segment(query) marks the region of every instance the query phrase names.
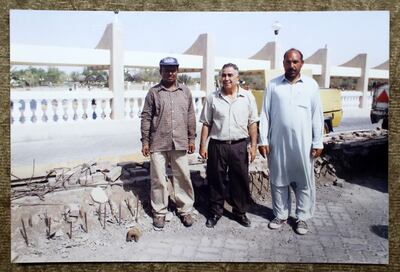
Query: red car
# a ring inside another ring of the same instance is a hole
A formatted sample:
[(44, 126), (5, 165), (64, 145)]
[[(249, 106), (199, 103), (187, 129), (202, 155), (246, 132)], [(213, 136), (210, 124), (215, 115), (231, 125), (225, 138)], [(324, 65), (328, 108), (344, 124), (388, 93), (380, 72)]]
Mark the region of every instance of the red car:
[(382, 119), (383, 119), (382, 124), (382, 128), (384, 129), (388, 129), (388, 119), (389, 97), (389, 84), (381, 84), (383, 85), (373, 86), (373, 93), (372, 106), (370, 114), (370, 119), (373, 124), (378, 122)]

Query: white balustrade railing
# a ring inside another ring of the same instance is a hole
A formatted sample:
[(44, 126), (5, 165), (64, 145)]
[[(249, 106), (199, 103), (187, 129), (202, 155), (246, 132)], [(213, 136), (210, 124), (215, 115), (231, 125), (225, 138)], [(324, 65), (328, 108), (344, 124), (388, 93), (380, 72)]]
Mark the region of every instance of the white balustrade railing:
[(139, 90), (132, 90), (124, 92), (125, 102), (124, 108), (125, 110), (125, 118), (128, 119), (132, 119), (137, 118), (140, 116), (142, 109), (144, 105), (144, 101), (147, 94), (147, 91)]
[(356, 91), (343, 91), (341, 92), (342, 106), (344, 108), (358, 108), (360, 104), (360, 97), (362, 96), (362, 92)]
[[(342, 105), (343, 109), (356, 109), (360, 107), (361, 100), (362, 96), (362, 92), (360, 91), (342, 91), (341, 94)], [(371, 104), (372, 100), (371, 94), (369, 92), (367, 97), (368, 101), (367, 104)]]
[[(68, 123), (82, 122), (80, 121), (91, 122), (96, 121), (111, 120), (113, 92), (106, 90), (95, 90), (89, 91), (85, 90), (73, 91), (53, 91), (49, 90), (41, 91), (17, 91), (13, 90), (10, 94), (11, 106), (11, 125), (33, 124)], [(132, 90), (128, 91), (124, 91), (124, 103), (125, 119), (130, 119), (139, 118), (143, 107), (145, 98), (147, 91), (137, 90)], [(203, 91), (193, 91), (192, 94), (196, 117), (200, 115), (203, 103), (202, 98), (207, 94)]]
[(109, 120), (111, 112), (111, 100), (113, 96), (112, 92), (108, 91), (97, 91), (81, 91), (77, 92), (63, 91), (11, 91), (10, 95), (11, 105), (11, 122), (13, 125), (42, 123), (69, 123), (82, 121)]

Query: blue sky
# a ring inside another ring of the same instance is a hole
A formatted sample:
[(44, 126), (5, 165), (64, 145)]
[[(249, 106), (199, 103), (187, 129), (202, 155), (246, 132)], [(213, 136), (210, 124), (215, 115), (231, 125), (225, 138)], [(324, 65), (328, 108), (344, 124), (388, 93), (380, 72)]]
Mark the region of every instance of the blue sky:
[[(303, 51), (305, 59), (317, 50), (327, 45), (329, 49), (329, 56), (332, 65), (339, 65), (349, 60), (359, 53), (367, 53), (369, 57), (369, 66), (373, 67), (389, 59), (389, 11), (302, 12), (125, 12), (121, 11), (118, 15), (118, 20), (122, 26), (126, 50), (151, 51), (173, 53), (181, 53), (191, 46), (199, 34), (208, 32), (214, 35), (216, 55), (223, 57), (246, 58), (252, 56), (267, 43), (275, 39), (271, 25), (277, 20), (283, 25), (278, 37), (282, 52), (287, 49), (295, 47)], [(94, 48), (100, 39), (107, 24), (113, 21), (115, 16), (112, 11), (52, 11), (10, 10), (10, 42), (21, 44), (64, 46)]]

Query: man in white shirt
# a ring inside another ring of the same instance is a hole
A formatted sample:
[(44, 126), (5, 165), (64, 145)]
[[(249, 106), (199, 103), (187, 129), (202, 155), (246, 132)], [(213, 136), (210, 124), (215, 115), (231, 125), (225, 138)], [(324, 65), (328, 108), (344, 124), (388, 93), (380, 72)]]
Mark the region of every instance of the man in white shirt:
[(313, 79), (300, 74), (303, 63), (303, 55), (299, 50), (292, 48), (285, 53), (283, 62), (285, 74), (270, 81), (264, 94), (263, 106), (260, 118), (260, 137), (259, 152), (264, 157), (268, 156), (268, 163), (270, 171), (270, 179), (273, 209), (275, 217), (269, 224), (270, 229), (278, 229), (287, 221), (291, 207), (290, 187), (293, 188), (296, 198), (296, 215), (297, 219), (296, 230), (297, 234), (305, 234), (309, 231), (306, 221), (312, 217), (315, 205), (314, 159), (321, 154), (323, 147), (323, 128), (324, 120), (318, 85)]

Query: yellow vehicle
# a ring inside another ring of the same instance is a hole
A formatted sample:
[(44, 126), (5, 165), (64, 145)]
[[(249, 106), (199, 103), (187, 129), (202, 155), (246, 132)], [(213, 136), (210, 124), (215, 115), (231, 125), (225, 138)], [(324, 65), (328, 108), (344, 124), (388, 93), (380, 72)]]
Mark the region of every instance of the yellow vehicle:
[(325, 120), (325, 132), (328, 133), (333, 131), (333, 127), (338, 127), (342, 119), (343, 114), (341, 96), (341, 90), (337, 89), (325, 89), (320, 89), (320, 93)]
[[(320, 91), (321, 100), (323, 108), (325, 120), (325, 133), (333, 132), (333, 128), (339, 126), (342, 119), (343, 112), (342, 107), (341, 96), (341, 92), (339, 89), (325, 88), (321, 88)], [(274, 77), (283, 73), (279, 70), (269, 70), (267, 76), (264, 70), (253, 70), (249, 71), (240, 72), (240, 77), (243, 81), (241, 82), (246, 82), (247, 86), (256, 89), (251, 91), (255, 97), (259, 113), (261, 110), (264, 90), (257, 90), (258, 89), (265, 88), (267, 84), (264, 82), (267, 82)], [(311, 76), (311, 72), (306, 70), (302, 70), (302, 74), (307, 74), (305, 75)], [(250, 81), (257, 82), (257, 84), (251, 84)]]

